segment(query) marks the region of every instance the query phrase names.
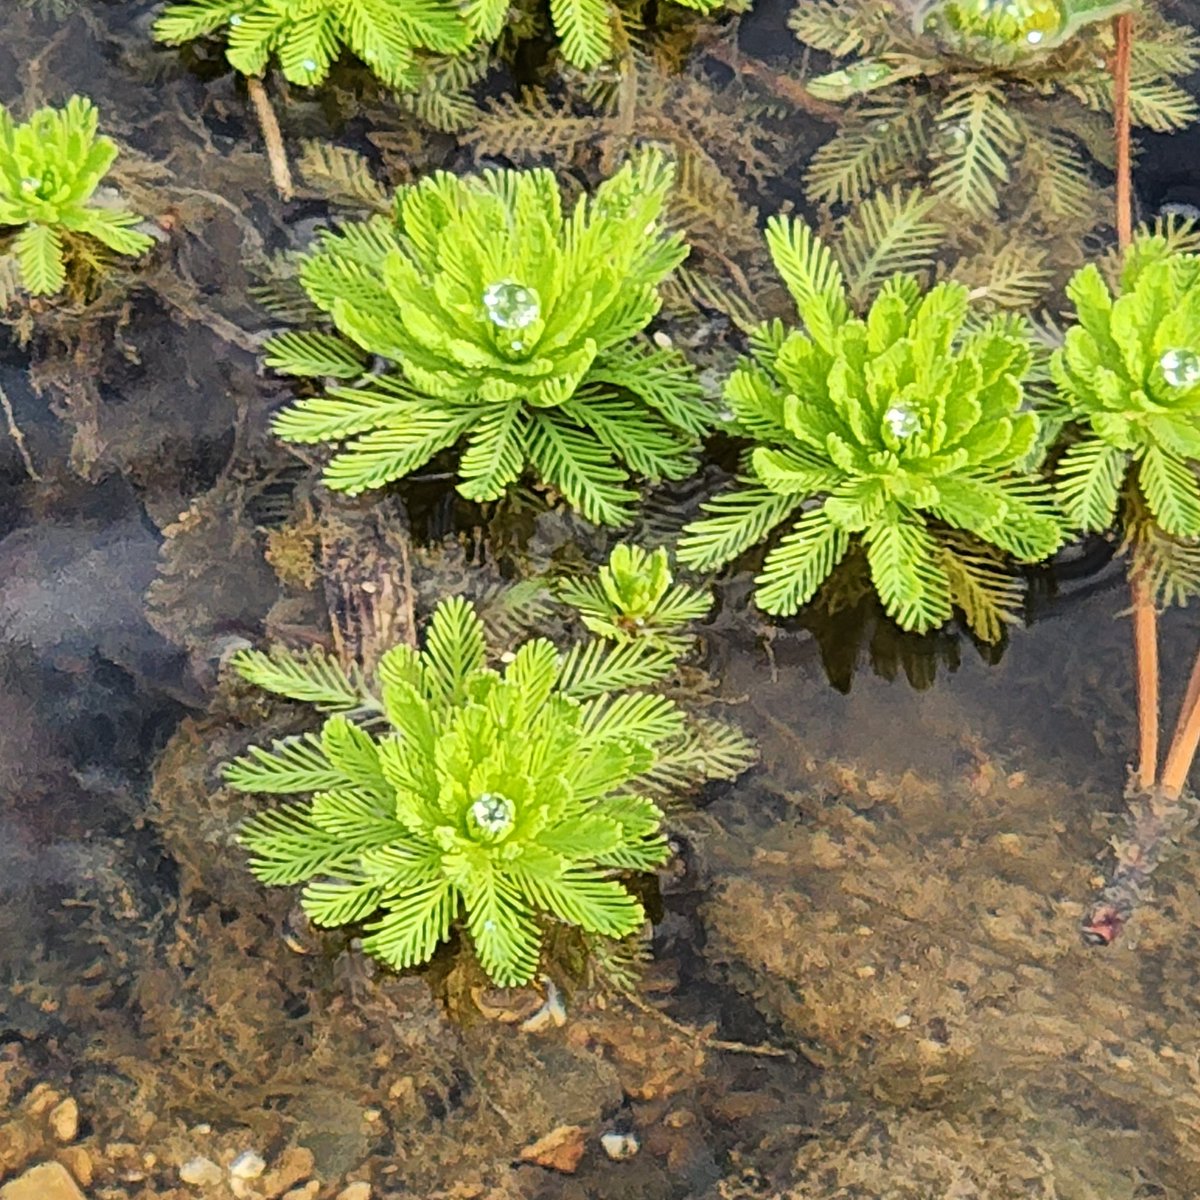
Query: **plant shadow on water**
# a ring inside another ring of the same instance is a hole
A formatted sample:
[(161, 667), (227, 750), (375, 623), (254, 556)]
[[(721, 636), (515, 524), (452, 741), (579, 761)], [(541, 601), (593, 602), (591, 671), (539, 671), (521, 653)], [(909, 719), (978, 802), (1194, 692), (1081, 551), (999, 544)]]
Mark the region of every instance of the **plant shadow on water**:
[[(679, 815), (680, 869), (667, 877), (646, 996), (678, 1022), (793, 1051), (789, 1058), (729, 1054), (642, 1009), (579, 1005), (563, 1027), (529, 1031), (509, 999), (460, 1005), (453, 1021), (423, 978), (375, 972), (340, 934), (309, 937), (285, 892), (257, 885), (231, 835), (256, 802), (219, 787), (215, 768), (264, 735), (294, 732), (299, 717), (215, 683), (223, 655), (246, 639), (328, 637), (329, 611), (354, 606), (345, 582), (381, 579), (407, 546), (421, 608), (487, 574), (469, 538), (415, 551), (399, 505), (329, 500), (265, 428), (285, 389), (256, 377), (254, 330), (266, 327), (243, 262), (296, 241), (295, 214), (324, 216), (326, 202), (274, 203), (233, 78), (183, 72), (174, 53), (143, 46), (151, 4), (17, 6), (0, 53), (0, 101), (20, 106), (86, 90), (133, 156), (138, 205), (175, 229), (131, 297), (105, 296), (80, 328), (47, 326), (22, 350), (4, 347), (0, 379), (42, 480), (30, 481), (13, 443), (0, 444), (0, 1181), (56, 1159), (96, 1197), (336, 1196), (348, 1178), (369, 1179), (379, 1197), (909, 1198), (1030, 1197), (1111, 1200), (1200, 1194), (1200, 887), (1200, 844), (1185, 840), (1155, 877), (1155, 894), (1121, 943), (1100, 953), (1082, 945), (1077, 927), (1118, 820), (1133, 713), (1120, 575), (1104, 556), (1084, 561), (987, 662), (962, 635), (897, 636), (862, 605), (769, 628), (745, 610), (745, 579), (732, 580), (706, 643), (720, 676), (716, 699), (762, 743), (762, 768)], [(531, 558), (599, 552), (580, 524), (559, 515), (527, 519)], [(572, 1175), (520, 1160), (521, 1149), (570, 1126), (585, 1147)], [(414, 511), (440, 531), (463, 514), (435, 483), (415, 489)], [(268, 1159), (265, 1173), (234, 1190), (225, 1166), (248, 1148)], [(1165, 620), (1167, 644), (1192, 647), (1197, 623), (1178, 612)], [(610, 1161), (597, 1137), (632, 1131), (641, 1150)], [(200, 1158), (222, 1166), (202, 1194), (179, 1174)], [(448, 138), (432, 138), (417, 161), (462, 164)], [(301, 132), (330, 136), (326, 113), (300, 102)], [(820, 140), (808, 119), (792, 132), (801, 147)], [(788, 194), (785, 165), (761, 194)], [(446, 954), (434, 966), (453, 992), (453, 964)], [(75, 1130), (62, 1114), (69, 1095), (83, 1115)], [(745, 44), (770, 25), (764, 4)]]

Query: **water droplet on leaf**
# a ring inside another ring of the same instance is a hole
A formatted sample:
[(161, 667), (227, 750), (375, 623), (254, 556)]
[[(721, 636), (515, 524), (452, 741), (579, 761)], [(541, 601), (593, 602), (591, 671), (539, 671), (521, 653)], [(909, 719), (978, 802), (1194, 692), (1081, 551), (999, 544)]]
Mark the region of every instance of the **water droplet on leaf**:
[(1172, 349), (1165, 352), (1159, 361), (1166, 382), (1175, 387), (1188, 387), (1200, 380), (1200, 354), (1187, 349)]
[(884, 415), (884, 419), (893, 435), (898, 438), (907, 438), (917, 433), (920, 429), (920, 420), (918, 414), (909, 406), (905, 404), (898, 404), (890, 407)]
[(237, 27), (241, 25), (244, 19), (242, 15), (234, 13), (229, 19), (229, 25), (233, 27)]
[(310, 58), (305, 58), (301, 64), (302, 68), (307, 72), (314, 72), (317, 70), (318, 66), (317, 62)]
[(496, 834), (506, 830), (512, 825), (514, 813), (512, 802), (499, 793), (483, 793), (472, 803), (471, 814), (478, 827), (486, 832)]
[(537, 320), (540, 314), (539, 298), (535, 290), (513, 281), (504, 281), (490, 284), (483, 293), (483, 303), (488, 319), (499, 328), (514, 329), (525, 328)]

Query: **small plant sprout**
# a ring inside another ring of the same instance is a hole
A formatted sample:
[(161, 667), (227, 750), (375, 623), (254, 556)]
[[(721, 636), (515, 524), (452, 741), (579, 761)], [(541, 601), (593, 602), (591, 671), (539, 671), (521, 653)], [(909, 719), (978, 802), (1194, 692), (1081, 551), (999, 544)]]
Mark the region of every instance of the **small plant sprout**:
[(736, 421), (754, 443), (740, 487), (706, 504), (707, 516), (685, 528), (679, 560), (701, 569), (729, 562), (785, 522), (792, 528), (769, 553), (757, 582), (756, 601), (768, 612), (786, 616), (807, 602), (856, 542), (863, 547), (873, 584), (888, 614), (905, 629), (922, 632), (938, 628), (959, 608), (979, 636), (995, 641), (1010, 602), (1003, 559), (1037, 563), (1058, 548), (1064, 534), (1045, 485), (1035, 477), (1039, 421), (1025, 406), (1022, 381), (1030, 365), (1031, 349), (1021, 321), (996, 318), (968, 327), (968, 294), (964, 286), (942, 282), (924, 294), (911, 276), (894, 276), (861, 319), (851, 315), (842, 272), (825, 246), (800, 222), (775, 217), (768, 225), (769, 250), (796, 303), (805, 329), (788, 331), (779, 321), (758, 330), (753, 353), (733, 374), (725, 391)]
[(266, 884), (303, 884), (302, 905), (315, 924), (332, 927), (366, 921), (363, 949), (399, 970), (425, 963), (456, 928), (466, 934), (488, 976), (501, 987), (527, 983), (538, 974), (544, 933), (551, 924), (573, 925), (587, 934), (619, 940), (643, 928), (643, 907), (626, 888), (623, 876), (654, 870), (668, 855), (660, 811), (639, 783), (657, 765), (661, 749), (682, 734), (684, 717), (672, 699), (640, 689), (671, 674), (675, 656), (657, 646), (583, 643), (562, 654), (542, 638), (521, 644), (502, 673), (487, 666), (483, 626), (467, 602), (456, 597), (437, 606), (420, 652), (401, 645), (384, 654), (369, 687), (319, 655), (241, 653), (233, 662), (242, 676), (280, 694), (314, 703), (328, 714), (321, 731), (253, 750), (227, 766), (226, 781), (238, 790), (310, 796), (249, 818), (240, 832), (255, 875)]
[(582, 577), (570, 579), (558, 587), (560, 600), (577, 610), (585, 626), (599, 636), (620, 641), (641, 639), (683, 650), (694, 640), (680, 632), (691, 622), (705, 616), (712, 606), (712, 597), (703, 591), (674, 583), (666, 549), (660, 547), (651, 552), (636, 545), (620, 544), (613, 549), (608, 563), (601, 567), (596, 578)]
[(103, 265), (105, 251), (138, 256), (153, 244), (153, 238), (132, 228), (143, 219), (132, 211), (99, 203), (95, 192), (118, 154), (115, 142), (97, 134), (98, 114), (90, 100), (75, 95), (61, 108), (40, 108), (24, 123), (17, 123), (7, 109), (0, 105), (0, 254), (15, 259), (22, 285), (35, 297), (59, 293), (68, 283), (69, 269), (76, 266), (92, 271)]
[(295, 85), (310, 86), (321, 84), (344, 47), (362, 59), (382, 82), (397, 88), (410, 88), (420, 83), (415, 58), (422, 49), (451, 55), (466, 50), (471, 36), (456, 6), (446, 0), (185, 0), (167, 5), (154, 25), (154, 37), (173, 46), (210, 35), (225, 39), (227, 60), (236, 70), (249, 77), (260, 76), (275, 56), (286, 79)]
[[(631, 471), (651, 480), (682, 478), (694, 469), (693, 452), (711, 420), (698, 378), (678, 351), (655, 348), (642, 333), (661, 305), (657, 286), (687, 255), (681, 236), (664, 230), (661, 219), (674, 174), (669, 163), (655, 150), (637, 155), (565, 216), (556, 179), (548, 170), (494, 171), (462, 178), (441, 172), (397, 193), (393, 215), (325, 234), (301, 265), (301, 283), (338, 332), (287, 332), (268, 343), (267, 364), (285, 373), (358, 381), (290, 406), (274, 422), (278, 435), (293, 442), (343, 444), (324, 472), (329, 487), (355, 494), (402, 478), (438, 454), (462, 443), (458, 492), (478, 502), (497, 499), (528, 469), (596, 524), (628, 523), (636, 493), (626, 486)], [(394, 363), (396, 369), (368, 375), (365, 361), (373, 355)]]

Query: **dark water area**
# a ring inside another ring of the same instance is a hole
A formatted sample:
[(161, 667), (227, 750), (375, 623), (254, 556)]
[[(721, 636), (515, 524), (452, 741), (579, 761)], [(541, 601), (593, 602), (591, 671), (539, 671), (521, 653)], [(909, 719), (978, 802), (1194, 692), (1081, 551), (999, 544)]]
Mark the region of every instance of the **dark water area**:
[[(717, 703), (762, 744), (761, 766), (680, 814), (642, 1005), (566, 1003), (565, 1024), (536, 1020), (542, 996), (482, 996), (452, 1012), (425, 978), (377, 971), (342, 937), (299, 929), (287, 890), (259, 887), (232, 838), (251, 801), (220, 789), (216, 767), (248, 743), (244, 699), (222, 687), (222, 665), (236, 646), (328, 635), (330, 594), (312, 553), (331, 526), (379, 532), (370, 504), (314, 496), (315, 472), (271, 439), (267, 420), (289, 391), (259, 368), (257, 352), (272, 320), (251, 294), (267, 254), (300, 246), (337, 206), (312, 188), (288, 205), (275, 199), (246, 96), (220, 62), (151, 45), (152, 3), (1, 0), (0, 101), (22, 113), (81, 91), (98, 102), (104, 130), (123, 142), (121, 188), (167, 231), (133, 290), (104, 292), (82, 326), (49, 315), (26, 342), (0, 339), (0, 382), (39, 478), (31, 479), (13, 439), (0, 435), (0, 1195), (27, 1171), (60, 1163), (90, 1200), (202, 1197), (706, 1200), (878, 1198), (1129, 1200), (1200, 1195), (1200, 835), (1180, 837), (1123, 940), (1104, 951), (1082, 944), (1078, 927), (1124, 822), (1122, 796), (1136, 728), (1124, 570), (1104, 544), (1087, 546), (1032, 583), (1028, 623), (986, 652), (959, 630), (928, 638), (903, 637), (868, 610), (770, 625), (748, 607), (747, 578), (729, 580), (704, 640)], [(432, 166), (469, 167), (472, 151), (373, 100), (354, 112), (343, 90), (334, 101), (296, 94), (283, 117), (289, 144), (318, 137), (364, 151), (391, 184)], [(419, 600), (457, 592), (473, 569), (469, 513), (433, 478), (410, 495)], [(1200, 191), (1194, 133), (1149, 140), (1136, 177), (1145, 208)], [(1171, 611), (1163, 620), (1165, 702), (1178, 703), (1200, 632), (1194, 611)], [(793, 53), (783, 5), (761, 2), (743, 24), (742, 53), (764, 63)], [(797, 155), (753, 194), (765, 213), (792, 189), (796, 164), (828, 129), (802, 112), (786, 128)], [(598, 560), (601, 542), (571, 521), (538, 517), (526, 533), (544, 562), (570, 545)], [(573, 1127), (585, 1150), (570, 1173), (521, 1159), (521, 1150)], [(44, 1200), (78, 1200), (54, 1174), (42, 1175)], [(659, 508), (695, 506), (683, 490)], [(726, 66), (710, 71), (714, 107)]]

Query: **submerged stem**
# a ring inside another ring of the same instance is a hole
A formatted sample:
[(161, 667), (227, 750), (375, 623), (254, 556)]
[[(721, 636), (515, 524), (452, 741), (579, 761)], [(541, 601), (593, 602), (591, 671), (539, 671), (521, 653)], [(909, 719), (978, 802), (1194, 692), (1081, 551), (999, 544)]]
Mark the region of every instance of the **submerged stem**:
[(1137, 681), (1137, 698), (1139, 733), (1139, 751), (1135, 780), (1138, 790), (1148, 791), (1153, 787), (1158, 767), (1159, 695), (1159, 674), (1157, 628), (1157, 614), (1152, 596), (1143, 574), (1135, 567), (1130, 583), (1133, 602), (1132, 612)]
[(1124, 13), (1114, 18), (1116, 46), (1112, 69), (1114, 93), (1116, 180), (1116, 223), (1119, 247), (1125, 250), (1132, 240), (1131, 128), (1130, 85), (1132, 34), (1132, 14)]
[[(1132, 595), (1139, 726), (1139, 752), (1135, 780), (1138, 790), (1147, 791), (1153, 787), (1158, 771), (1159, 679), (1157, 635), (1157, 615), (1151, 593), (1139, 568), (1135, 564), (1130, 579)], [(1132, 241), (1131, 120), (1130, 109), (1130, 83), (1132, 36), (1132, 15), (1124, 13), (1115, 18), (1115, 53), (1112, 66), (1114, 92), (1116, 181), (1116, 224), (1119, 247), (1124, 252)]]
[(254, 107), (266, 147), (273, 183), (282, 200), (289, 201), (294, 197), (294, 186), (279, 124), (261, 78), (257, 76), (247, 76), (246, 80), (249, 96)]
[[(1177, 799), (1183, 791), (1200, 742), (1200, 704), (1193, 701), (1189, 706), (1186, 702), (1181, 712), (1161, 778), (1162, 792), (1168, 800)], [(1192, 675), (1200, 673), (1200, 656)]]

